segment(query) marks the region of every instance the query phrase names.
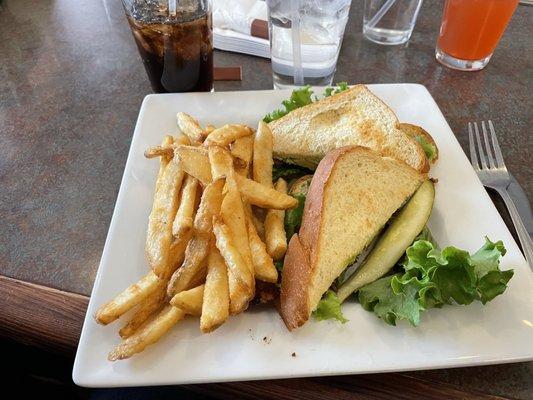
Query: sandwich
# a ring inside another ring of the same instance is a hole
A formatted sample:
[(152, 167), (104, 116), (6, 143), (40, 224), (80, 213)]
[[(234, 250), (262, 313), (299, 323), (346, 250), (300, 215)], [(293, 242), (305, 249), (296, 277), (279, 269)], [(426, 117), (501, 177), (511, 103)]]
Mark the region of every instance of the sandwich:
[(282, 103), (284, 108), (265, 116), (273, 135), (273, 152), (276, 159), (273, 171), (274, 178), (282, 176), (291, 181), (288, 193), (298, 200), (298, 206), (285, 213), (285, 229), (289, 243), (284, 259), (276, 265), (281, 272), (278, 310), (288, 329), (293, 330), (305, 324), (312, 314), (318, 320), (333, 318), (346, 323), (340, 305), (355, 292), (361, 305), (391, 325), (402, 319), (418, 326), (421, 312), (431, 308), (439, 308), (446, 304), (469, 304), (475, 300), (485, 303), (504, 291), (513, 271), (499, 270), (499, 258), (505, 254), (503, 243), (487, 240), (482, 248), (472, 255), (452, 246), (439, 250), (426, 225), (431, 215), (435, 196), (435, 181), (428, 177), (429, 168), (439, 157), (437, 146), (431, 135), (419, 126), (400, 122), (392, 110), (362, 84), (351, 87), (341, 83), (337, 88), (327, 88), (322, 99), (313, 98), (309, 87), (295, 90), (290, 98)]
[(346, 146), (329, 152), (320, 162), (312, 178), (306, 198), (301, 225), (299, 232), (291, 237), (284, 261), (280, 297), (280, 313), (287, 327), (291, 330), (304, 324), (316, 308), (322, 297), (341, 274), (369, 245), (391, 218), (417, 190), (426, 179), (425, 175), (403, 162), (390, 157), (383, 156), (374, 150), (359, 146)]
[(364, 85), (356, 85), (331, 96), (296, 109), (269, 123), (274, 139), (273, 156), (287, 163), (297, 164), (307, 168), (314, 169), (325, 155), (330, 151), (340, 147), (354, 145), (366, 147), (379, 152), (384, 155), (403, 161), (419, 172), (423, 173), (429, 171), (429, 164), (424, 149), (411, 132), (410, 125), (405, 125), (405, 132), (393, 111)]

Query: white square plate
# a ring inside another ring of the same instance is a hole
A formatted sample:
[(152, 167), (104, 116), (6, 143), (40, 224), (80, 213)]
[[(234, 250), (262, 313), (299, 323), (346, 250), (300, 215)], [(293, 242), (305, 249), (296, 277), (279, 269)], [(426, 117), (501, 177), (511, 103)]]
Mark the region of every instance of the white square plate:
[(493, 240), (502, 239), (508, 251), (502, 262), (502, 269), (515, 268), (515, 273), (506, 292), (487, 305), (449, 306), (424, 313), (419, 328), (402, 323), (395, 327), (389, 326), (353, 301), (342, 306), (348, 323), (311, 321), (293, 333), (288, 332), (274, 308), (253, 309), (231, 318), (215, 332), (205, 335), (200, 334), (198, 320), (191, 318), (178, 324), (159, 342), (131, 359), (114, 363), (107, 361), (107, 353), (121, 341), (117, 332), (122, 320), (107, 327), (97, 326), (92, 317), (96, 308), (147, 273), (144, 246), (147, 220), (151, 207), (158, 162), (144, 158), (143, 152), (147, 147), (158, 144), (164, 134), (177, 132), (175, 117), (177, 111), (184, 111), (198, 118), (202, 124), (244, 123), (254, 126), (263, 115), (278, 107), (290, 91), (258, 91), (148, 95), (142, 104), (117, 201), (92, 294), (75, 361), (73, 379), (77, 385), (95, 387), (157, 385), (363, 373), (452, 367), (533, 360), (533, 275), (508, 230), (474, 172), (454, 135), (433, 99), (424, 86), (413, 84), (369, 85), (372, 91), (392, 107), (401, 121), (421, 125), (433, 135), (440, 150), (440, 158), (430, 174), (439, 179), (434, 209), (430, 221), (430, 229), (441, 246), (454, 245), (474, 252), (483, 244), (485, 234)]

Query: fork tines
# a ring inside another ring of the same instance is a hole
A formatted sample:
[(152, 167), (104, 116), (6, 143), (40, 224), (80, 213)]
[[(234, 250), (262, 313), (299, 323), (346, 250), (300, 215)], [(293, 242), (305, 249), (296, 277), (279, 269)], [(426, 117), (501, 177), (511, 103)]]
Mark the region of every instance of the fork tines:
[[(477, 122), (472, 123), (468, 123), (471, 162), (475, 170), (486, 169), (506, 169), (501, 150), (497, 139), (492, 121), (490, 119), (487, 124), (483, 120), (481, 123), (483, 138), (483, 145)], [(492, 147), (488, 138), (488, 130), (490, 130)], [(486, 128), (488, 124), (489, 129)]]

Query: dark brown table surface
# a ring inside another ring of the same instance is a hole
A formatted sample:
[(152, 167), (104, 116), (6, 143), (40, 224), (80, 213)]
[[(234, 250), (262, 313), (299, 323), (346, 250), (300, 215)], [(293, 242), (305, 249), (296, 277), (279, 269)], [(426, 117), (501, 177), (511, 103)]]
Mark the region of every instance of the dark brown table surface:
[[(151, 91), (119, 1), (115, 0), (89, 1), (0, 0), (0, 221), (0, 275), (86, 296), (90, 294), (115, 202), (138, 111), (143, 98)], [(472, 74), (447, 69), (434, 60), (434, 48), (442, 10), (442, 1), (426, 0), (412, 37), (408, 45), (396, 47), (379, 46), (364, 40), (361, 34), (362, 6), (354, 0), (334, 80), (361, 83), (412, 82), (424, 84), (433, 95), (463, 147), (467, 146), (466, 125), (468, 121), (490, 119), (495, 122), (507, 165), (530, 199), (533, 191), (530, 125), (531, 47), (533, 7), (519, 6), (492, 60), (485, 70)], [(451, 384), (462, 389), (503, 396), (533, 399), (533, 362), (508, 365), (408, 373), (418, 379)], [(214, 58), (217, 66), (242, 65), (244, 79), (240, 82), (218, 82), (215, 90), (272, 89), (270, 60), (217, 51)], [(3, 291), (0, 302), (8, 301), (8, 291)], [(394, 375), (380, 375), (385, 382)], [(366, 398), (374, 398), (370, 390)], [(83, 315), (81, 306), (76, 312)]]

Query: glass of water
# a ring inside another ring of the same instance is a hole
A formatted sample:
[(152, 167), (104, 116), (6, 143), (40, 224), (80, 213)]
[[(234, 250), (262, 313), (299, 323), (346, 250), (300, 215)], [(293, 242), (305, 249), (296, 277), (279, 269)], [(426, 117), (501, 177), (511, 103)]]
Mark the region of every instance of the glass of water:
[(351, 0), (267, 0), (269, 31), (274, 87), (278, 89), (307, 85), (320, 86), (330, 86), (332, 82), (348, 16)]
[(396, 45), (405, 43), (410, 39), (420, 8), (422, 4), (422, 0), (364, 0), (363, 34), (368, 39), (379, 44), (392, 45)]

